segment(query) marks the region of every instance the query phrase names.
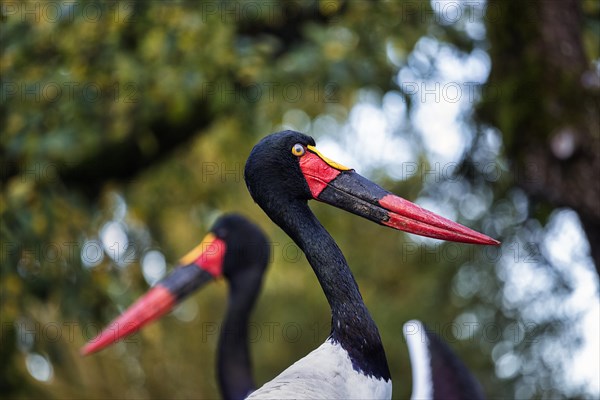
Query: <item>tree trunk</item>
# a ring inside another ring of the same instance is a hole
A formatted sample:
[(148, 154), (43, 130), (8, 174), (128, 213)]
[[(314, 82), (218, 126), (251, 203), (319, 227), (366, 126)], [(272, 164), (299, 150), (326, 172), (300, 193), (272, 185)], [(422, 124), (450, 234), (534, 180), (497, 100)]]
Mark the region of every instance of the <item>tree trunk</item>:
[(553, 207), (569, 207), (577, 212), (591, 247), (591, 253), (596, 269), (600, 275), (600, 149), (598, 106), (599, 90), (598, 76), (591, 68), (584, 49), (582, 3), (577, 0), (554, 1), (549, 0), (524, 3), (500, 0), (489, 0), (486, 21), (491, 48), (492, 68), (488, 86), (494, 89), (489, 91), (478, 111), (482, 119), (500, 128), (503, 134), (507, 157), (513, 165), (516, 184), (528, 193), (539, 218), (545, 219), (544, 204)]

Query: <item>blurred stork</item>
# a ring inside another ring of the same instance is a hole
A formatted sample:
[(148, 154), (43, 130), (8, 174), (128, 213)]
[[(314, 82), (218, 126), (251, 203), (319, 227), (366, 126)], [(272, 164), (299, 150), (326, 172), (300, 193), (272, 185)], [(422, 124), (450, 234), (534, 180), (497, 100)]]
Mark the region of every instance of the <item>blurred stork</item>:
[(219, 387), (223, 398), (229, 400), (242, 400), (255, 389), (248, 346), (248, 319), (260, 291), (263, 276), (268, 263), (270, 251), (266, 236), (258, 227), (240, 215), (229, 214), (219, 218), (200, 244), (180, 260), (180, 267), (176, 268), (171, 274), (159, 282), (95, 338), (82, 348), (82, 354), (87, 355), (98, 351), (141, 328), (150, 322), (159, 318), (171, 310), (185, 298), (205, 284), (221, 276), (225, 277), (229, 284), (228, 308), (220, 332), (218, 347), (217, 366)]
[(479, 383), (466, 366), (442, 339), (434, 332), (426, 328), (424, 324), (416, 319), (404, 324), (403, 332), (408, 346), (412, 370), (413, 389), (411, 399), (476, 400), (484, 400), (483, 391)]

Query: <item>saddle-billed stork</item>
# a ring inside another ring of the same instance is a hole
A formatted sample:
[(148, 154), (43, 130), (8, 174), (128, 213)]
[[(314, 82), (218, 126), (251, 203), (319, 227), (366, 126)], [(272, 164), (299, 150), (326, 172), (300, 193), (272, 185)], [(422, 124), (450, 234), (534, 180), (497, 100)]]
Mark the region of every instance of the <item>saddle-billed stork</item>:
[(412, 399), (477, 400), (484, 400), (482, 387), (466, 366), (452, 350), (444, 340), (418, 320), (411, 320), (404, 324), (403, 332), (408, 346), (410, 356), (413, 382)]
[(330, 335), (322, 345), (289, 367), (272, 380), (250, 395), (250, 399), (277, 398), (361, 398), (391, 398), (391, 378), (379, 332), (364, 303), (355, 280), (339, 247), (311, 211), (307, 203), (309, 199), (315, 199), (338, 207), (386, 226), (412, 233), (435, 238), (468, 243), (498, 245), (498, 241), (425, 210), (410, 202), (392, 194), (348, 168), (325, 157), (318, 152), (313, 138), (295, 131), (282, 131), (263, 138), (252, 150), (245, 166), (245, 181), (254, 200), (272, 220), (286, 232), (304, 252), (318, 279), (331, 308), (332, 322)]
[(180, 266), (159, 282), (95, 338), (82, 348), (82, 354), (87, 355), (98, 351), (141, 328), (145, 325), (170, 311), (177, 304), (201, 286), (214, 279), (223, 276), (229, 283), (228, 307), (219, 335), (217, 362), (218, 380), (221, 393), (224, 399), (238, 400), (243, 399), (256, 388), (252, 375), (251, 364), (248, 347), (248, 319), (260, 291), (263, 276), (269, 260), (270, 248), (265, 234), (257, 226), (238, 214), (228, 214), (219, 218), (201, 243), (180, 260)]

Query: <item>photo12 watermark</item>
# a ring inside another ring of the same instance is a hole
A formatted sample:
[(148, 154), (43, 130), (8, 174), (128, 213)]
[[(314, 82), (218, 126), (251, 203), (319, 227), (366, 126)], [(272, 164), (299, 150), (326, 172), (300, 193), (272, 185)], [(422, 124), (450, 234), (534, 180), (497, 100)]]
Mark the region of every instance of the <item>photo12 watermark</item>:
[[(88, 240), (74, 241), (48, 242), (25, 246), (16, 242), (6, 241), (0, 242), (0, 262), (5, 263), (16, 261), (16, 270), (22, 277), (33, 278), (42, 274), (44, 268), (52, 268), (58, 266), (65, 268), (69, 267), (74, 268), (81, 264), (87, 268), (93, 268), (104, 262), (110, 262), (121, 268), (140, 263), (140, 258), (149, 251), (156, 251), (156, 249), (141, 249), (134, 241), (109, 241), (93, 238)], [(269, 262), (280, 261), (288, 263), (296, 263), (305, 261), (304, 254), (296, 244), (290, 240), (285, 242), (275, 241), (269, 241), (269, 248), (271, 249)], [(206, 243), (202, 251), (208, 255), (218, 250)]]
[(468, 322), (433, 323), (425, 325), (417, 321), (409, 321), (404, 326), (404, 341), (414, 339), (427, 344), (429, 335), (435, 334), (447, 343), (455, 343), (461, 341), (472, 343), (498, 343), (502, 341), (507, 341), (516, 344), (523, 343), (534, 343), (538, 341), (537, 335), (539, 324), (530, 321), (512, 322), (506, 325), (501, 325), (495, 322), (483, 323), (474, 321)]
[(260, 102), (275, 103), (283, 102), (288, 103), (310, 102), (319, 103), (340, 103), (340, 87), (338, 83), (334, 82), (317, 82), (310, 84), (295, 82), (279, 82), (275, 81), (257, 82), (248, 83), (242, 86), (234, 86), (219, 82), (209, 82), (202, 83), (200, 94), (202, 98), (216, 100), (220, 102), (234, 103), (256, 103)]
[(138, 82), (115, 82), (109, 85), (101, 84), (90, 81), (60, 81), (32, 82), (4, 81), (0, 83), (0, 94), (2, 102), (40, 103), (77, 102), (95, 103), (102, 102), (129, 103), (136, 103), (140, 101), (141, 91)]
[(99, 2), (77, 1), (12, 1), (3, 1), (0, 5), (0, 12), (4, 18), (18, 21), (24, 23), (69, 23), (81, 20), (87, 23), (114, 22), (119, 23), (130, 23), (134, 21), (136, 1), (109, 1)]

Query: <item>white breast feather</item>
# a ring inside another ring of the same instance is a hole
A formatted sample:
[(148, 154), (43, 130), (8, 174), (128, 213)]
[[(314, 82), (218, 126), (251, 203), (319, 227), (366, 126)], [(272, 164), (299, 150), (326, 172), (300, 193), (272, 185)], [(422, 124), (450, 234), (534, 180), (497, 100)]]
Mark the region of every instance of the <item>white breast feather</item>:
[(391, 380), (386, 381), (372, 377), (368, 377), (362, 373), (355, 370), (347, 352), (338, 344), (327, 339), (322, 345), (289, 367), (275, 378), (251, 394), (247, 399), (391, 399), (392, 385)]

